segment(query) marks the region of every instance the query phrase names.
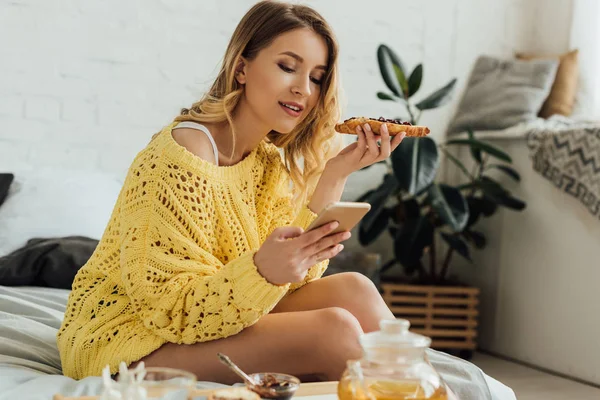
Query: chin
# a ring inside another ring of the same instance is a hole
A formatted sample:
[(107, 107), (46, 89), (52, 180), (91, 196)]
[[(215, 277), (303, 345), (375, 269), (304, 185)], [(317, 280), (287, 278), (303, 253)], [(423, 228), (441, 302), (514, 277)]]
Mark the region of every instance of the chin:
[(276, 125), (276, 126), (273, 130), (280, 134), (288, 134), (292, 132), (297, 125), (298, 124), (278, 124), (280, 125)]

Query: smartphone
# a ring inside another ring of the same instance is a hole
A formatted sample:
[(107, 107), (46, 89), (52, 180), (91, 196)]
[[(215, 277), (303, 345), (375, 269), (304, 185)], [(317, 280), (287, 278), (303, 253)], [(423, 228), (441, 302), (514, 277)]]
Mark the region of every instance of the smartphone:
[(333, 221), (338, 221), (339, 225), (331, 234), (340, 232), (349, 231), (356, 226), (361, 219), (367, 214), (371, 207), (370, 203), (360, 202), (333, 202), (328, 205), (319, 213), (317, 217), (309, 226), (306, 231), (314, 229)]

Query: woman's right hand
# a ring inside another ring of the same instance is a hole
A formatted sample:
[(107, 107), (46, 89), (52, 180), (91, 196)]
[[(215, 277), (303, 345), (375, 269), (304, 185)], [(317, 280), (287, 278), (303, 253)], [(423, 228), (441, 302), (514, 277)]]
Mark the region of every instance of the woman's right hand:
[(304, 233), (303, 228), (290, 226), (277, 228), (265, 241), (254, 256), (254, 262), (260, 274), (268, 281), (273, 284), (279, 285), (302, 282), (309, 269), (318, 262), (334, 257), (344, 248), (339, 243), (350, 238), (351, 234), (347, 231), (331, 235), (331, 232), (337, 228), (339, 222), (332, 222)]

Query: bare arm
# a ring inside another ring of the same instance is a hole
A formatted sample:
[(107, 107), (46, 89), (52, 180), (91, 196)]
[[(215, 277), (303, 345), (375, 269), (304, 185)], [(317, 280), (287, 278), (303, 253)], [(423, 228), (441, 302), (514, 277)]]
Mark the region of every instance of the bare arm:
[(327, 205), (332, 202), (340, 201), (347, 179), (347, 177), (332, 173), (326, 168), (321, 176), (308, 206), (313, 212), (318, 213)]

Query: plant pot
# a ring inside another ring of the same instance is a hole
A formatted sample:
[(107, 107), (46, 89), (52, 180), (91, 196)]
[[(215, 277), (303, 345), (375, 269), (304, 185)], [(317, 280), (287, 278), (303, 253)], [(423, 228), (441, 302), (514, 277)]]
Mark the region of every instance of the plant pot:
[(475, 288), (456, 286), (428, 286), (383, 282), (381, 286), (383, 298), (395, 316), (409, 320), (411, 324), (411, 331), (430, 337), (432, 341), (431, 347), (438, 350), (458, 350), (461, 355), (467, 358), (476, 347), (479, 288)]

